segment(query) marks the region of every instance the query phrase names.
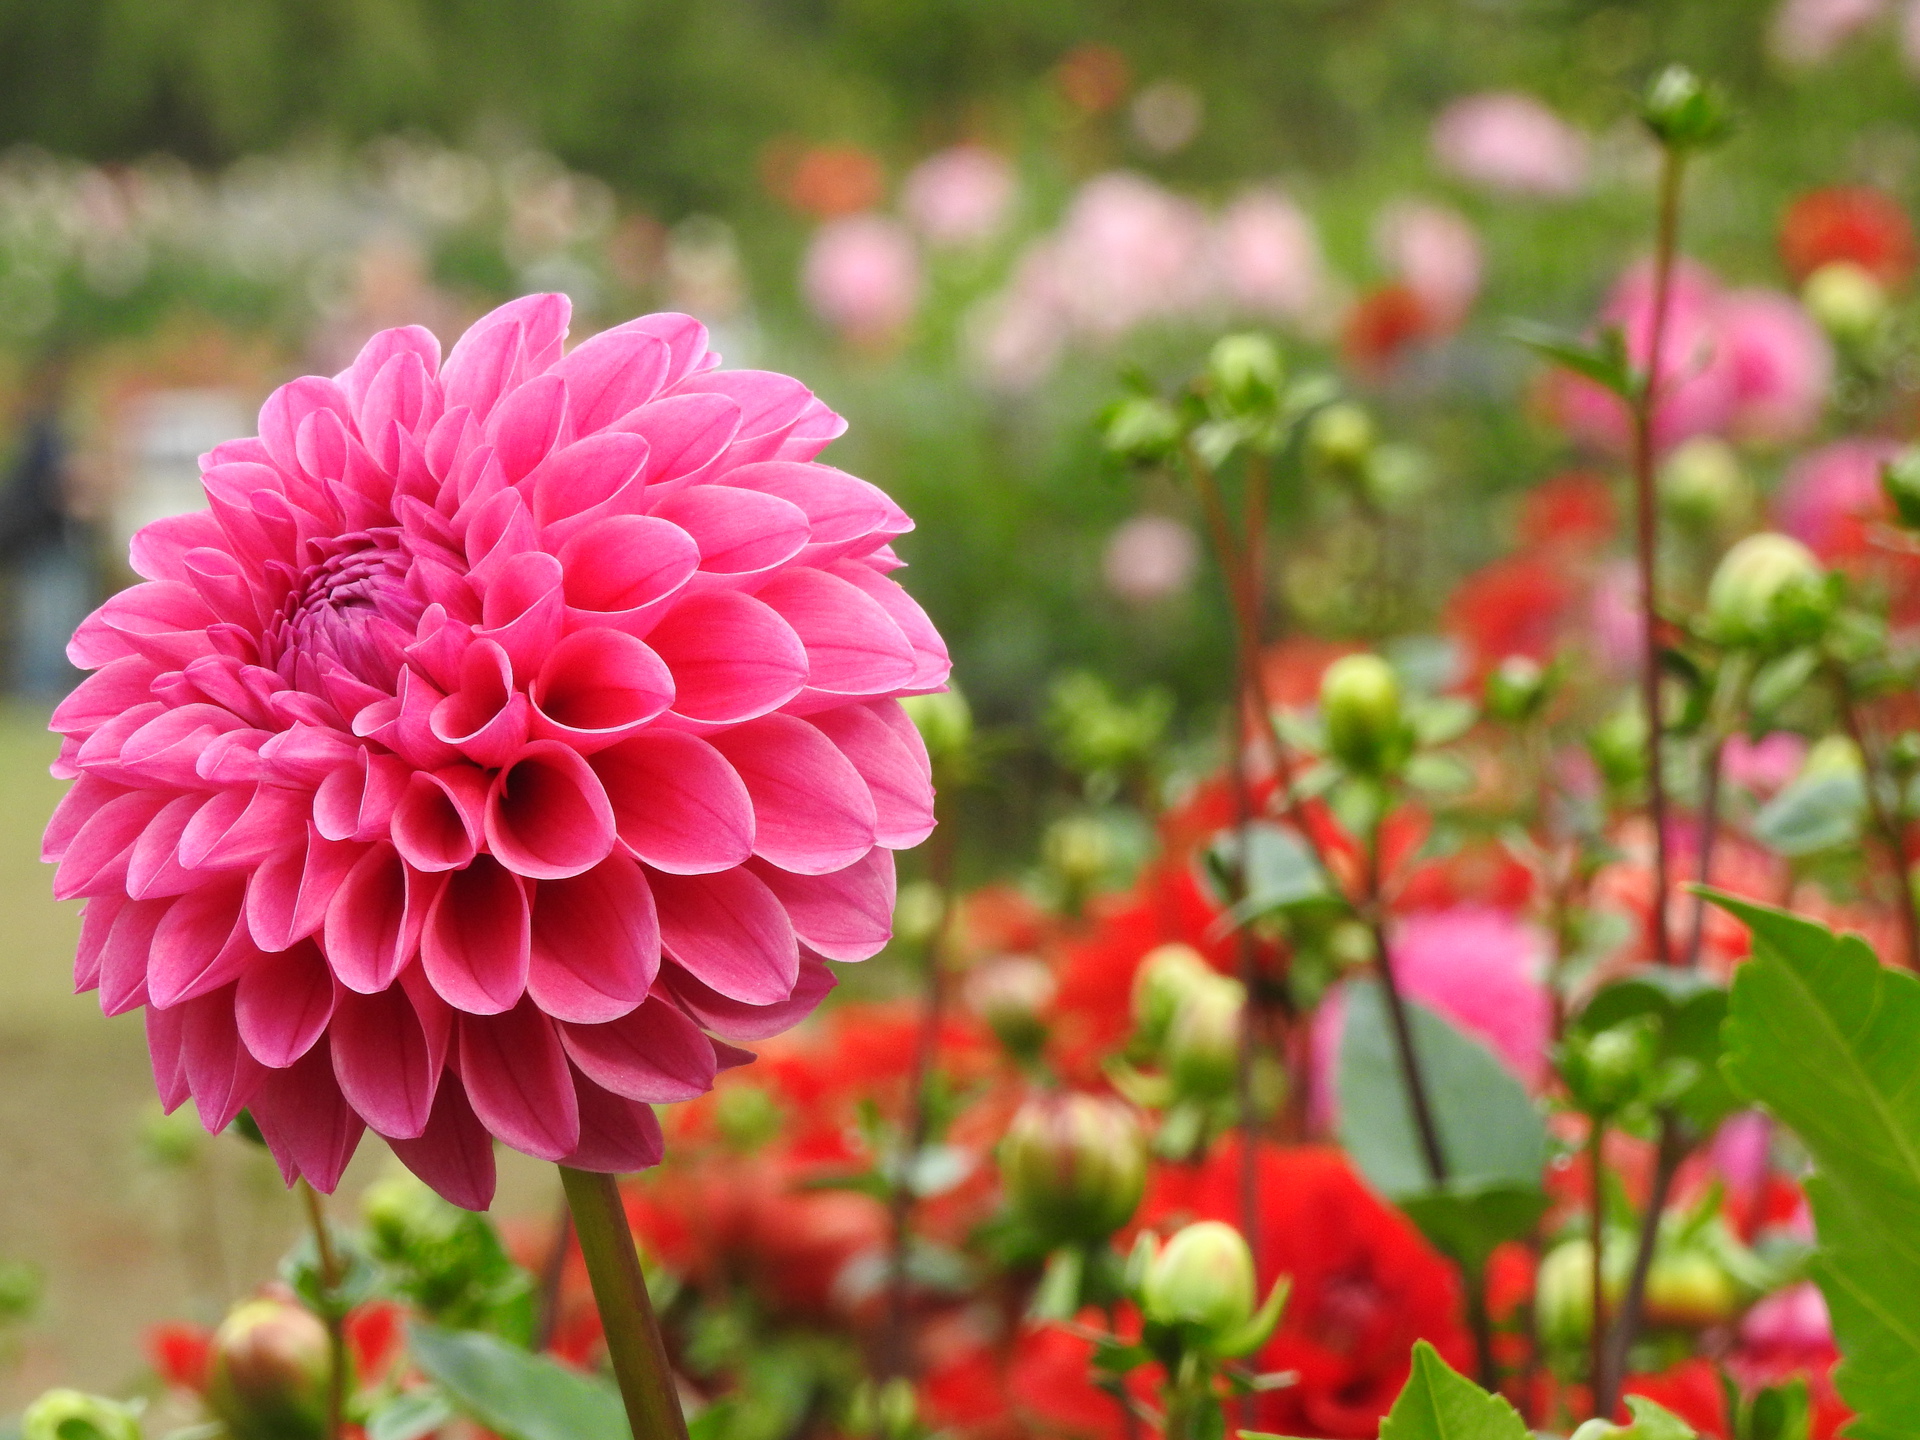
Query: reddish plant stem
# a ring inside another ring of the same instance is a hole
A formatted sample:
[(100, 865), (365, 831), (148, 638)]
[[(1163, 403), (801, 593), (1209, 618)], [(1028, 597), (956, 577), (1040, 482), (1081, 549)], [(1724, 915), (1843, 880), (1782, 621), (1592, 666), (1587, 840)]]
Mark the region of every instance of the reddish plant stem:
[(1604, 1285), (1604, 1228), (1603, 1153), (1605, 1129), (1603, 1122), (1596, 1118), (1591, 1120), (1587, 1144), (1589, 1171), (1589, 1213), (1592, 1302), (1589, 1357), (1589, 1383), (1594, 1403), (1593, 1415), (1605, 1419), (1611, 1412), (1611, 1404), (1604, 1409), (1600, 1405), (1606, 1357), (1606, 1303)]
[(327, 1389), (327, 1440), (340, 1440), (344, 1423), (345, 1393), (348, 1368), (344, 1316), (336, 1298), (343, 1273), (331, 1237), (319, 1193), (304, 1179), (300, 1179), (299, 1186), (315, 1245), (323, 1303), (322, 1320), (328, 1336), (329, 1362)]
[(1380, 826), (1376, 823), (1367, 837), (1364, 903), (1364, 914), (1374, 940), (1377, 967), (1386, 1003), (1402, 1080), (1431, 1186), (1437, 1190), (1444, 1186), (1450, 1176), (1422, 1068), (1419, 1063), (1407, 1009), (1394, 972), (1380, 897)]
[[(1700, 833), (1697, 879), (1701, 886), (1711, 885), (1713, 859), (1719, 825), (1718, 818), (1722, 787), (1724, 739), (1715, 738), (1708, 750), (1705, 762), (1704, 789), (1699, 825)], [(1704, 894), (1695, 893), (1685, 963), (1689, 969), (1697, 966), (1703, 945), (1707, 901)]]
[(1596, 1415), (1611, 1415), (1625, 1377), (1627, 1357), (1641, 1320), (1647, 1283), (1657, 1245), (1659, 1226), (1679, 1167), (1689, 1151), (1685, 1133), (1678, 1119), (1669, 1112), (1662, 1114), (1655, 1168), (1647, 1205), (1642, 1218), (1633, 1265), (1621, 1307), (1608, 1336), (1596, 1389)]
[(1829, 673), (1843, 727), (1859, 755), (1868, 811), (1892, 867), (1895, 891), (1894, 904), (1901, 925), (1907, 968), (1920, 973), (1920, 919), (1907, 862), (1903, 826), (1888, 807), (1876, 773), (1874, 753), (1869, 748), (1866, 728), (1846, 675), (1836, 665)]

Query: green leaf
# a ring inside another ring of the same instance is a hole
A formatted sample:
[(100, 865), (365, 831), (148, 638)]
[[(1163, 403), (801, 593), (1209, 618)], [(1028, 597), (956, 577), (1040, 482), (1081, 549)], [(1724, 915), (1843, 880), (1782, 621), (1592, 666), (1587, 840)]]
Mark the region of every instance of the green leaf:
[(1554, 362), (1591, 380), (1624, 399), (1630, 397), (1637, 382), (1626, 353), (1623, 337), (1617, 328), (1608, 328), (1593, 342), (1530, 321), (1512, 321), (1507, 328), (1508, 336)]
[(1528, 1236), (1549, 1207), (1551, 1198), (1537, 1185), (1492, 1184), (1469, 1188), (1451, 1184), (1443, 1190), (1399, 1197), (1399, 1206), (1435, 1247), (1473, 1274), (1481, 1273), (1498, 1245)]
[[(1546, 1123), (1521, 1082), (1484, 1046), (1426, 1007), (1408, 1001), (1409, 1023), (1453, 1186), (1464, 1192), (1497, 1185), (1536, 1189), (1547, 1155)], [(1431, 1190), (1407, 1099), (1382, 993), (1375, 981), (1354, 981), (1347, 986), (1339, 1065), (1340, 1138), (1364, 1175), (1382, 1194), (1397, 1199)]]
[(631, 1440), (621, 1400), (612, 1388), (481, 1333), (444, 1330), (417, 1323), (409, 1327), (410, 1355), (423, 1371), (438, 1383), (459, 1409), (508, 1440)]
[(1770, 847), (1789, 857), (1805, 855), (1851, 843), (1858, 838), (1866, 794), (1860, 775), (1850, 771), (1830, 771), (1790, 783), (1758, 812), (1752, 825), (1757, 838)]
[(1489, 1394), (1450, 1368), (1427, 1341), (1419, 1341), (1414, 1345), (1412, 1370), (1409, 1379), (1380, 1428), (1380, 1440), (1531, 1440), (1525, 1422), (1504, 1398)]
[(1592, 1035), (1645, 1016), (1655, 1022), (1656, 1057), (1675, 1083), (1656, 1102), (1664, 1108), (1672, 1108), (1703, 1137), (1739, 1105), (1721, 1070), (1721, 1033), (1728, 1006), (1728, 991), (1699, 972), (1665, 967), (1645, 967), (1599, 990), (1569, 1028), (1577, 1034)]
[(388, 1400), (371, 1414), (365, 1426), (368, 1440), (418, 1440), (443, 1426), (451, 1416), (452, 1410), (444, 1394), (436, 1388), (428, 1386), (405, 1392)]
[(1859, 1413), (1849, 1432), (1857, 1440), (1911, 1436), (1920, 1406), (1920, 1086), (1920, 979), (1883, 966), (1865, 942), (1787, 914), (1716, 894), (1712, 898), (1751, 927), (1756, 957), (1736, 973), (1726, 1034), (1726, 1069), (1731, 1081), (1791, 1127), (1813, 1156), (1817, 1172), (1807, 1184), (1820, 1245), (1811, 1270), (1828, 1302), (1843, 1361), (1835, 1376), (1842, 1398)]

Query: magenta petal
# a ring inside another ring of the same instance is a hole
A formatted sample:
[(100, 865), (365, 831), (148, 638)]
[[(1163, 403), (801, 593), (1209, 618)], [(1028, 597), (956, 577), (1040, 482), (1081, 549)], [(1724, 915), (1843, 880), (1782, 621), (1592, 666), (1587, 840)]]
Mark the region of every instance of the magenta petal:
[(723, 996), (762, 1006), (786, 1000), (792, 992), (800, 964), (797, 940), (783, 908), (766, 884), (744, 870), (736, 869), (708, 875), (676, 876), (656, 872), (650, 875), (665, 949), (677, 963)]
[(68, 844), (54, 877), (53, 893), (59, 900), (123, 890), (134, 842), (172, 798), (164, 792), (132, 791), (102, 803), (80, 827)]
[(89, 773), (82, 773), (58, 802), (42, 837), (40, 859), (46, 863), (59, 863), (73, 839), (92, 814), (104, 804), (131, 792), (124, 787)]
[(483, 599), (483, 623), (476, 636), (497, 642), (510, 658), (515, 674), (535, 674), (551, 646), (558, 640), (566, 615), (560, 561), (544, 552), (530, 551), (513, 556), (489, 579)]
[(576, 1094), (580, 1125), (579, 1142), (562, 1163), (576, 1169), (609, 1174), (630, 1173), (656, 1165), (664, 1154), (664, 1138), (657, 1118), (651, 1108), (608, 1092), (577, 1074)]
[(700, 565), (700, 551), (692, 536), (667, 521), (650, 516), (620, 515), (597, 520), (578, 531), (561, 546), (558, 556), (564, 568), (563, 593), (571, 615), (599, 623), (611, 623), (626, 629), (650, 624), (662, 603), (679, 591)]
[(716, 1070), (713, 1044), (690, 1018), (666, 999), (655, 997), (623, 1017), (604, 1024), (562, 1024), (558, 1032), (570, 1058), (589, 1080), (619, 1096), (646, 1103), (676, 1103), (710, 1091)]
[(498, 766), (511, 758), (528, 739), (532, 716), (527, 698), (514, 690), (513, 669), (506, 651), (491, 640), (476, 640), (466, 651), (461, 661), (458, 687), (436, 705), (429, 721), (434, 737), (454, 747), (481, 766)]
[(776, 496), (755, 491), (712, 485), (695, 485), (675, 493), (650, 510), (652, 514), (675, 525), (693, 537), (700, 551), (700, 570), (708, 577), (741, 577), (769, 572), (798, 555), (811, 536), (806, 515), (796, 506)]
[(818, 728), (789, 715), (769, 715), (714, 736), (711, 742), (740, 775), (753, 801), (756, 827), (755, 853), (786, 870), (804, 874), (819, 874), (842, 869), (864, 855), (875, 844), (875, 808), (871, 794), (851, 761)]
[(254, 942), (267, 951), (280, 951), (321, 930), (333, 897), (366, 849), (358, 843), (328, 841), (309, 826), (306, 844), (289, 847), (260, 865), (249, 875), (246, 905), (247, 924)]
[(483, 828), (483, 816), (489, 780), (484, 772), (472, 766), (458, 765), (435, 771), (414, 771), (391, 817), (391, 840), (403, 859), (413, 868), (425, 872), (453, 870), (465, 865), (478, 852)]
[(683, 599), (649, 632), (648, 641), (672, 671), (676, 688), (673, 714), (712, 724), (735, 724), (773, 711), (796, 695), (808, 679), (808, 654), (798, 635), (776, 612), (757, 599), (730, 591)]
[(171, 1114), (190, 1097), (184, 1049), (186, 1008), (180, 1007), (167, 1010), (148, 1008), (145, 1013), (145, 1030), (156, 1088), (164, 1113)]
[(906, 693), (928, 693), (945, 687), (952, 666), (945, 643), (918, 603), (896, 582), (861, 560), (836, 561), (831, 572), (856, 586), (883, 607), (907, 639), (914, 655), (915, 670)]
[(596, 1024), (629, 1012), (645, 999), (659, 968), (661, 950), (658, 923), (651, 892), (638, 864), (622, 856), (612, 856), (582, 875), (569, 879), (540, 881), (535, 888), (528, 990), (542, 1011), (559, 1019)]
[(615, 743), (662, 713), (674, 702), (674, 680), (666, 665), (646, 643), (616, 629), (579, 630), (554, 647), (530, 688), (534, 733), (542, 738), (563, 740), (580, 753), (589, 753)]
[(166, 1008), (225, 986), (238, 978), (262, 954), (249, 937), (243, 915), (244, 881), (238, 879), (206, 885), (174, 901), (156, 928), (151, 945), (147, 980), (151, 1003)]
[(720, 483), (778, 496), (798, 506), (806, 514), (811, 536), (802, 558), (816, 564), (851, 553), (862, 553), (914, 528), (905, 513), (878, 487), (826, 465), (773, 461), (738, 468), (728, 473)]
[(261, 957), (239, 978), (233, 1008), (240, 1037), (253, 1057), (269, 1068), (284, 1070), (313, 1047), (334, 1014), (335, 984), (325, 958), (313, 943), (304, 942), (289, 949)]
[(304, 792), (274, 784), (260, 784), (251, 792), (236, 790), (218, 792), (198, 811), (182, 833), (179, 849), (182, 862), (191, 866), (218, 869), (242, 868), (260, 863), (279, 851), (286, 844), (286, 837), (303, 829), (311, 801)]
[(170, 802), (147, 824), (129, 853), (125, 885), (127, 894), (138, 900), (183, 894), (201, 884), (208, 877), (188, 869), (179, 862), (178, 853), (182, 833), (208, 797), (201, 795), (181, 796)]
[(907, 744), (887, 721), (870, 705), (847, 705), (810, 715), (807, 720), (825, 734), (853, 764), (871, 793), (875, 809), (875, 836), (877, 843), (893, 849), (910, 849), (924, 841), (935, 826), (934, 792), (930, 777), (921, 765), (922, 754)]
[(667, 344), (657, 337), (617, 327), (586, 340), (557, 363), (550, 373), (565, 382), (569, 407), (577, 433), (590, 434), (651, 399), (666, 381), (672, 357)]
[(118, 1015), (148, 1003), (147, 973), (155, 932), (174, 900), (125, 901), (113, 915), (99, 955), (98, 983), (103, 1014)]
[(530, 937), (529, 908), (523, 881), (486, 855), (477, 856), (467, 868), (448, 875), (427, 914), (419, 945), (424, 970), (435, 991), (456, 1009), (475, 1014), (494, 1014), (511, 1009), (524, 993), (528, 974)]
[(693, 483), (721, 460), (738, 431), (741, 413), (738, 405), (727, 397), (707, 393), (665, 397), (633, 410), (615, 422), (615, 430), (632, 432), (645, 437), (651, 450), (644, 474), (649, 494), (655, 498)]
[(247, 1107), (269, 1073), (242, 1044), (236, 1021), (232, 987), (199, 996), (182, 1005), (181, 1049), (187, 1080), (204, 1128), (214, 1135), (226, 1129), (242, 1109)]
[(393, 812), (412, 772), (399, 758), (359, 747), (354, 760), (336, 768), (322, 782), (313, 796), (313, 817), (320, 834), (330, 840), (373, 840), (386, 836)]
[(448, 1202), (472, 1211), (485, 1211), (490, 1205), (495, 1191), (496, 1171), (492, 1137), (476, 1116), (458, 1077), (449, 1071), (442, 1076), (426, 1130), (416, 1139), (388, 1137), (392, 1150), (407, 1168)]
[(342, 992), (329, 1032), (335, 1076), (349, 1103), (377, 1132), (392, 1140), (420, 1137), (428, 1127), (444, 1058), (430, 1043), (414, 1005), (404, 988), (397, 984), (373, 995)]
[(759, 598), (780, 614), (800, 637), (808, 654), (808, 688), (838, 695), (883, 695), (897, 692), (914, 681), (916, 664), (912, 645), (879, 602), (848, 581), (820, 570), (801, 568), (785, 572), (759, 591)]
[(690, 735), (657, 730), (638, 735), (594, 756), (592, 762), (613, 807), (620, 842), (634, 855), (656, 869), (679, 874), (708, 873), (737, 866), (753, 852), (754, 822), (751, 799), (738, 774), (709, 743)]
[(649, 443), (641, 436), (619, 432), (591, 434), (552, 454), (527, 478), (523, 490), (530, 496), (532, 520), (549, 537), (567, 538), (610, 508), (639, 509), (636, 504), (609, 505), (639, 483), (650, 453)]
[(801, 941), (827, 958), (843, 962), (861, 961), (881, 951), (891, 938), (895, 893), (895, 862), (891, 851), (877, 846), (864, 857), (838, 872), (819, 875), (795, 875), (758, 861), (751, 867), (777, 895)]
[(129, 557), (131, 568), (145, 580), (183, 580), (185, 576), (184, 556), (191, 550), (223, 545), (225, 537), (217, 519), (209, 510), (198, 510), (150, 521), (132, 537)]
[(701, 1026), (726, 1040), (754, 1042), (786, 1031), (808, 1016), (837, 982), (827, 967), (817, 956), (803, 953), (795, 985), (789, 997), (764, 1005), (744, 1003), (721, 994), (676, 965), (663, 966), (662, 983), (678, 1004)]
[(580, 1119), (571, 1073), (553, 1023), (528, 999), (504, 1013), (490, 1016), (462, 1015), (459, 1022), (459, 1072), (474, 1110), (489, 1131), (509, 1145), (539, 1159), (559, 1161), (570, 1153), (580, 1141)]
[(335, 1078), (325, 1038), (289, 1069), (269, 1072), (250, 1110), (288, 1185), (301, 1177), (322, 1193), (333, 1193), (364, 1132), (366, 1124), (347, 1102)]
[(96, 988), (99, 982), (103, 953), (113, 924), (126, 904), (130, 903), (125, 896), (108, 895), (88, 900), (81, 908), (81, 927), (74, 968), (74, 993), (80, 994)]
[(562, 878), (586, 871), (610, 854), (615, 840), (614, 816), (604, 789), (591, 768), (575, 750), (554, 741), (535, 741), (495, 777), (485, 810), (485, 832), (488, 849), (503, 864), (520, 875), (541, 879)]
[(381, 844), (361, 856), (335, 893), (324, 923), (325, 950), (340, 982), (358, 993), (374, 993), (388, 987), (411, 958), (418, 943), (426, 914), (442, 882), (438, 876), (428, 877), (409, 871), (391, 845)]
[(557, 378), (540, 375), (503, 397), (488, 418), (485, 433), (509, 482), (519, 481), (544, 459), (561, 436), (566, 423), (567, 399), (565, 386)]

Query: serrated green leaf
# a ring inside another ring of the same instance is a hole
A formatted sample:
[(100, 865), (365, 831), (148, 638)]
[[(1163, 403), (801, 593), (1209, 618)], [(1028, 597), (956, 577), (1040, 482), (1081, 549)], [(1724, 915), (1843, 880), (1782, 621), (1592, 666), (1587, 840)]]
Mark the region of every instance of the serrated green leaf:
[(1427, 1341), (1415, 1342), (1412, 1369), (1405, 1387), (1380, 1427), (1380, 1440), (1531, 1440), (1523, 1419), (1504, 1398), (1489, 1394), (1450, 1368)]
[(1736, 973), (1726, 1034), (1726, 1070), (1734, 1085), (1763, 1104), (1796, 1133), (1814, 1158), (1817, 1172), (1808, 1184), (1820, 1245), (1811, 1270), (1829, 1304), (1843, 1361), (1834, 1377), (1843, 1399), (1859, 1413), (1848, 1432), (1859, 1440), (1912, 1436), (1920, 1409), (1920, 1086), (1920, 979), (1883, 966), (1864, 942), (1779, 911), (1714, 894), (1712, 899), (1751, 927), (1756, 957)]
[(621, 1401), (612, 1388), (484, 1334), (443, 1330), (423, 1323), (409, 1326), (409, 1353), (417, 1365), (441, 1387), (456, 1407), (508, 1440), (632, 1440)]

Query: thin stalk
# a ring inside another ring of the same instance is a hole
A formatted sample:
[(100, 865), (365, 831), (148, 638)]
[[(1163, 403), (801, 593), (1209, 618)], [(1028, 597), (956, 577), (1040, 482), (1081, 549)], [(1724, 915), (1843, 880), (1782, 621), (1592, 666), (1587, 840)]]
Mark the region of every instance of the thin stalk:
[(323, 1303), (321, 1316), (328, 1335), (329, 1365), (327, 1392), (327, 1440), (340, 1440), (344, 1421), (345, 1389), (348, 1370), (344, 1313), (338, 1303), (337, 1296), (343, 1274), (325, 1217), (319, 1193), (303, 1178), (299, 1186), (315, 1245)]
[(1448, 1180), (1448, 1168), (1418, 1056), (1405, 1003), (1394, 974), (1386, 927), (1381, 915), (1379, 823), (1368, 832), (1366, 849), (1365, 914), (1373, 937), (1382, 989), (1385, 997), (1401, 1076), (1432, 1188), (1439, 1189)]
[[(1713, 856), (1717, 837), (1722, 786), (1724, 738), (1716, 736), (1710, 745), (1705, 760), (1697, 879), (1701, 886), (1711, 885)], [(1705, 895), (1695, 893), (1685, 964), (1689, 969), (1697, 966), (1703, 945), (1707, 901)]]
[(567, 1256), (573, 1240), (573, 1228), (570, 1204), (564, 1192), (555, 1218), (547, 1254), (543, 1262), (537, 1298), (536, 1351), (543, 1352), (552, 1347), (559, 1321), (559, 1311)]
[(1658, 1241), (1659, 1225), (1678, 1170), (1689, 1149), (1683, 1128), (1673, 1113), (1662, 1113), (1656, 1162), (1646, 1210), (1642, 1217), (1633, 1265), (1621, 1307), (1607, 1338), (1600, 1377), (1596, 1382), (1596, 1415), (1611, 1415), (1624, 1379), (1628, 1354), (1640, 1324), (1647, 1282)]
[(1851, 687), (1844, 673), (1834, 666), (1830, 674), (1843, 727), (1860, 756), (1863, 784), (1873, 825), (1888, 855), (1895, 882), (1895, 908), (1901, 922), (1907, 968), (1920, 972), (1920, 921), (1907, 861), (1903, 827), (1888, 807), (1875, 770), (1873, 753), (1868, 747), (1866, 730)]
[(1492, 1329), (1486, 1294), (1486, 1271), (1484, 1266), (1476, 1272), (1463, 1276), (1466, 1310), (1475, 1350), (1476, 1378), (1481, 1387), (1490, 1392), (1497, 1391), (1499, 1381), (1497, 1365), (1494, 1354)]
[(1611, 1413), (1611, 1404), (1603, 1409), (1600, 1404), (1606, 1355), (1606, 1304), (1604, 1286), (1604, 1197), (1602, 1181), (1605, 1126), (1600, 1119), (1591, 1120), (1587, 1144), (1589, 1171), (1589, 1215), (1591, 1263), (1592, 1311), (1590, 1332), (1589, 1379), (1596, 1418), (1607, 1418)]
[(637, 1251), (614, 1176), (559, 1166), (559, 1170), (605, 1335), (609, 1357), (635, 1440), (687, 1440), (688, 1432), (664, 1342), (650, 1302)]
[(1654, 473), (1654, 425), (1657, 409), (1661, 352), (1667, 322), (1672, 274), (1676, 253), (1684, 153), (1675, 146), (1663, 147), (1656, 242), (1653, 301), (1645, 376), (1633, 404), (1633, 474), (1636, 498), (1636, 557), (1644, 632), (1641, 680), (1646, 717), (1649, 812), (1655, 834), (1654, 945), (1656, 959), (1663, 965), (1673, 961), (1667, 928), (1669, 874), (1661, 703), (1661, 679), (1656, 598), (1657, 504)]

